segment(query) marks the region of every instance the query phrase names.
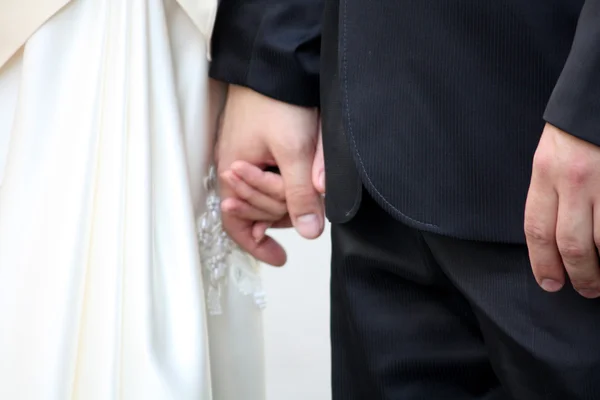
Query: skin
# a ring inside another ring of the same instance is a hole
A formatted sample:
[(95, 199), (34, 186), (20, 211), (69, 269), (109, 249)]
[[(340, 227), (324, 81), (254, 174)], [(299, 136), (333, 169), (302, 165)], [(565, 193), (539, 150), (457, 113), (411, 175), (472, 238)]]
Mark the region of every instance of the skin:
[[(556, 292), (564, 287), (567, 274), (575, 290), (588, 299), (600, 297), (600, 268), (598, 254), (600, 246), (600, 147), (577, 138), (547, 123), (543, 132), (533, 161), (532, 176), (526, 204), (524, 227), (533, 273), (539, 285), (548, 292)], [(292, 225), (294, 219), (289, 215), (298, 215), (298, 211), (286, 215), (287, 206), (290, 199), (294, 199), (295, 192), (285, 185), (286, 174), (279, 175), (264, 171), (255, 165), (261, 165), (248, 160), (229, 164), (230, 169), (223, 173), (223, 180), (231, 189), (223, 205), (224, 214), (246, 221), (244, 231), (256, 246), (267, 246), (270, 250), (272, 240), (264, 234), (269, 227), (287, 227)], [(325, 194), (324, 169), (321, 138), (313, 157), (311, 178), (314, 192)], [(308, 169), (305, 157), (301, 164), (304, 169)], [(303, 236), (314, 237), (319, 235), (312, 234)]]
[[(600, 298), (600, 269), (598, 254), (600, 246), (600, 148), (577, 138), (549, 124), (545, 128), (534, 158), (532, 178), (526, 204), (525, 221), (525, 230), (533, 273), (540, 286), (548, 292), (556, 292), (564, 287), (567, 274), (575, 289), (586, 298)], [(254, 214), (245, 216), (257, 221), (253, 226), (253, 238), (260, 241), (269, 227), (286, 227), (291, 225), (284, 215), (285, 200), (282, 178), (278, 175), (265, 172), (249, 163), (240, 162), (233, 164), (231, 172), (247, 183), (248, 187), (235, 192), (238, 197), (246, 200), (262, 212), (261, 216)], [(313, 184), (318, 192), (325, 194), (324, 169), (321, 140), (315, 156), (312, 175)], [(277, 204), (259, 200), (261, 194), (274, 200)]]
[(549, 292), (559, 291), (565, 284), (567, 273), (574, 288), (585, 298), (596, 298), (600, 296), (600, 272), (598, 258), (598, 248), (600, 244), (600, 148), (573, 136), (547, 123), (534, 156), (532, 177), (526, 205), (525, 218), (525, 230), (532, 268), (537, 281), (543, 289)]
[[(305, 238), (312, 239), (321, 235), (324, 225), (324, 211), (322, 199), (312, 183), (312, 168), (318, 142), (318, 113), (316, 109), (296, 106), (274, 100), (247, 88), (232, 85), (229, 89), (227, 101), (223, 112), (217, 149), (217, 154), (223, 214), (223, 226), (231, 238), (243, 249), (261, 261), (274, 265), (283, 265), (287, 257), (281, 246), (268, 236), (258, 241), (252, 234), (255, 220), (241, 217), (261, 210), (240, 209), (241, 205), (234, 200), (240, 200), (234, 188), (238, 184), (238, 192), (247, 192), (244, 196), (248, 197), (247, 187), (242, 186), (230, 172), (235, 161), (243, 161), (261, 168), (274, 165), (278, 166), (282, 179), (289, 219), (296, 230)], [(262, 197), (254, 200), (265, 207), (279, 207)], [(273, 226), (285, 223), (286, 216), (280, 220), (272, 222)], [(268, 218), (263, 213), (251, 216)]]
[[(285, 190), (282, 177), (277, 174), (264, 171), (248, 162), (237, 161), (232, 164), (231, 170), (224, 173), (225, 178), (233, 189), (236, 197), (230, 198), (223, 202), (224, 212), (231, 212), (236, 213), (242, 218), (255, 221), (252, 231), (252, 235), (257, 242), (264, 239), (268, 228), (287, 228), (292, 226), (287, 210), (285, 199)], [(322, 197), (325, 193), (325, 177), (323, 151), (321, 132), (319, 132), (319, 138), (312, 168), (312, 184)], [(265, 200), (266, 196), (270, 201)]]

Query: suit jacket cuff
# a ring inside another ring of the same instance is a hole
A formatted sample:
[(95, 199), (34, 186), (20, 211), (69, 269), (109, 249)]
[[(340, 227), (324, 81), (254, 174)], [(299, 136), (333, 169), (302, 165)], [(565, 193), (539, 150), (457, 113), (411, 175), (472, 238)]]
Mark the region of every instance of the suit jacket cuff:
[(582, 10), (571, 51), (561, 74), (548, 103), (544, 115), (545, 121), (560, 129), (584, 140), (600, 146), (600, 0), (587, 0)]
[(268, 7), (262, 5), (260, 0), (246, 1), (237, 6), (235, 1), (227, 2), (223, 1), (215, 25), (212, 42), (212, 60), (210, 68), (210, 77), (229, 83), (247, 87), (272, 98), (288, 103), (302, 106), (317, 107), (319, 103), (320, 18), (322, 11), (321, 0), (305, 1), (291, 0), (278, 6), (272, 5)]
[(234, 52), (220, 52), (216, 56), (213, 49), (213, 60), (210, 66), (210, 77), (231, 84), (247, 87), (271, 98), (295, 105), (310, 107), (319, 107), (319, 76), (311, 76), (307, 74), (290, 60), (285, 60), (285, 56), (278, 57), (275, 53), (273, 59), (282, 58), (281, 62), (265, 60), (255, 56), (244, 69), (243, 62)]

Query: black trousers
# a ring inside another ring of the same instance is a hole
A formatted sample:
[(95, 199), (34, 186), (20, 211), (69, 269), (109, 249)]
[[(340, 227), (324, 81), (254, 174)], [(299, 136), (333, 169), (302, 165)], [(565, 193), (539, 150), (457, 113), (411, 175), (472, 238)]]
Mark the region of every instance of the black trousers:
[(335, 224), (332, 228), (331, 328), (332, 334), (333, 400), (441, 400), (445, 399), (600, 400), (600, 301), (583, 299), (568, 286), (557, 294), (544, 293), (537, 285), (532, 275), (525, 246), (458, 240), (413, 229), (391, 218), (365, 194), (361, 208), (355, 218), (344, 224)]

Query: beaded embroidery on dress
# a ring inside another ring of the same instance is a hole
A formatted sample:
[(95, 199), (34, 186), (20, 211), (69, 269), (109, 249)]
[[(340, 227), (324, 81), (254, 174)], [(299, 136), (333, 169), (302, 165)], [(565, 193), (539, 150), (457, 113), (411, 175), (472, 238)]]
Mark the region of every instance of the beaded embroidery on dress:
[(204, 183), (207, 194), (206, 203), (206, 212), (201, 215), (198, 221), (198, 234), (201, 260), (205, 281), (208, 313), (212, 315), (219, 315), (223, 313), (221, 301), (222, 292), (229, 283), (233, 283), (242, 294), (253, 296), (255, 304), (262, 310), (266, 305), (265, 294), (263, 290), (259, 273), (259, 266), (257, 261), (239, 249), (223, 230), (221, 225), (220, 200), (216, 192), (217, 186), (216, 169), (212, 166)]

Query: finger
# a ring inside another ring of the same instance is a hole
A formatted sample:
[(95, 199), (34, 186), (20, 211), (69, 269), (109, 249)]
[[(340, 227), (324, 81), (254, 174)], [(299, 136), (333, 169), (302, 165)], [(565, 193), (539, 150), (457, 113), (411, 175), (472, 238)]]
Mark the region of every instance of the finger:
[[(261, 128), (261, 124), (257, 122), (256, 115), (260, 113), (263, 106), (271, 100), (249, 89), (231, 85), (227, 98), (224, 111), (220, 120), (217, 153), (219, 172), (230, 169), (231, 164), (236, 160), (242, 159), (251, 163), (260, 164), (272, 158), (269, 150), (264, 140), (253, 140)], [(222, 217), (223, 227), (233, 241), (237, 243), (241, 248), (257, 259), (273, 265), (282, 265), (285, 261), (285, 252), (281, 246), (269, 237), (258, 243), (253, 239), (251, 229), (254, 221), (245, 220), (235, 216), (223, 213)], [(220, 182), (219, 191), (221, 198), (235, 197), (233, 190), (219, 177)]]
[(275, 266), (281, 266), (285, 264), (286, 260), (286, 253), (279, 243), (269, 237), (265, 237), (259, 242), (255, 241), (252, 235), (252, 222), (244, 220), (228, 215), (222, 215), (223, 227), (225, 231), (229, 236), (240, 248), (260, 261)]
[(587, 298), (595, 298), (600, 296), (600, 271), (593, 233), (593, 211), (591, 203), (587, 203), (587, 198), (580, 195), (578, 191), (566, 191), (566, 195), (559, 196), (559, 204), (556, 237), (559, 251), (565, 268), (575, 289), (583, 296)]
[(271, 224), (270, 228), (284, 229), (293, 227), (293, 223), (292, 223), (290, 218), (288, 214), (285, 217)]
[(266, 234), (267, 229), (272, 228), (289, 228), (293, 226), (288, 214), (286, 216), (278, 221), (274, 222), (265, 222), (261, 221), (255, 223), (252, 230), (252, 234), (255, 240), (261, 240)]
[(312, 172), (312, 178), (313, 184), (317, 191), (321, 194), (325, 194), (325, 175), (324, 158), (322, 138), (322, 129), (320, 129), (317, 144), (317, 146), (314, 158)]
[(300, 235), (308, 239), (313, 239), (318, 237), (323, 231), (324, 226), (323, 207), (322, 199), (320, 195), (313, 186), (311, 177), (312, 173), (312, 164), (314, 156), (314, 151), (283, 152), (280, 154), (275, 153), (274, 148), (274, 155), (278, 163), (284, 181), (288, 211), (294, 226)]
[(593, 213), (593, 233), (594, 241), (597, 253), (600, 254), (600, 201), (597, 201), (594, 206), (592, 211)]
[(262, 170), (256, 166), (244, 161), (235, 161), (231, 166), (232, 171), (242, 179), (246, 183), (255, 189), (273, 199), (283, 202), (285, 202), (285, 193), (284, 182), (281, 176), (275, 173)]
[[(285, 264), (286, 260), (286, 253), (280, 244), (271, 238), (266, 237), (259, 242), (255, 241), (252, 235), (253, 220), (241, 218), (232, 213), (222, 212), (221, 216), (223, 228), (230, 238), (243, 250), (258, 260), (274, 266), (281, 266)], [(229, 193), (233, 193), (227, 184), (220, 184), (221, 192), (225, 196)], [(225, 210), (228, 208), (226, 200)], [(220, 206), (223, 208), (223, 201)]]
[(269, 213), (278, 218), (280, 218), (287, 213), (287, 207), (285, 202), (279, 201), (260, 192), (247, 184), (232, 171), (227, 171), (222, 174), (225, 181), (231, 186), (237, 197), (256, 209)]
[(539, 285), (548, 292), (557, 292), (564, 286), (565, 277), (563, 264), (556, 243), (556, 223), (558, 208), (558, 197), (554, 189), (550, 187), (534, 172), (526, 202), (525, 215), (525, 234), (533, 273)]
[(256, 241), (260, 241), (261, 240), (266, 236), (266, 232), (269, 227), (270, 229), (271, 223), (269, 222), (265, 222), (261, 221), (255, 223), (252, 229), (252, 235)]
[(284, 214), (283, 215), (279, 214), (275, 215), (271, 213), (256, 208), (244, 201), (237, 198), (228, 198), (221, 201), (221, 213), (233, 216), (237, 218), (251, 222), (258, 221), (276, 221), (282, 218)]

